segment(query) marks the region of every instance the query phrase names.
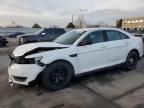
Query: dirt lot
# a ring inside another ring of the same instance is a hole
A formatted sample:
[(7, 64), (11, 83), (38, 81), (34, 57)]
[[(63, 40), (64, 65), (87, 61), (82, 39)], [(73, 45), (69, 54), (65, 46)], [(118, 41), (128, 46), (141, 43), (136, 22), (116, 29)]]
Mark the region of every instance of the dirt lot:
[(15, 47), (15, 40), (10, 39), (10, 43), (8, 47), (6, 47), (0, 48), (0, 102), (0, 108), (40, 108), (38, 107), (45, 108), (144, 108), (144, 58), (142, 58), (139, 62), (137, 69), (129, 72), (123, 70), (119, 68), (116, 68), (109, 70), (102, 71), (98, 73), (95, 73), (78, 78), (74, 79), (73, 80), (69, 87), (66, 88), (62, 90), (54, 92), (44, 89), (41, 85), (37, 86), (29, 87), (25, 86), (23, 87), (15, 86), (11, 88), (8, 82), (8, 79), (7, 68), (9, 64), (8, 53), (11, 49)]

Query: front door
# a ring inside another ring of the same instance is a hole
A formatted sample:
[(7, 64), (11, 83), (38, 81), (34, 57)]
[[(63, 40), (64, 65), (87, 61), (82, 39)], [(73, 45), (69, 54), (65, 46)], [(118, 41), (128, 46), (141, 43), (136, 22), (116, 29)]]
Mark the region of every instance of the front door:
[(105, 66), (107, 64), (106, 60), (107, 62), (107, 54), (105, 50), (106, 46), (104, 45), (105, 41), (105, 37), (103, 31), (97, 31), (93, 32), (86, 36), (79, 44), (77, 48), (78, 56), (79, 73), (82, 73), (90, 71), (97, 69), (98, 69)]

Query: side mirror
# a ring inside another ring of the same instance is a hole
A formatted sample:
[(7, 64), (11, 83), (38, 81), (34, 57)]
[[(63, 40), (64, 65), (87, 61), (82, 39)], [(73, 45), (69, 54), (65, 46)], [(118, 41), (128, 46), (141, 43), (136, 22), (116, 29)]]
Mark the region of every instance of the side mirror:
[(83, 46), (92, 44), (92, 42), (90, 41), (81, 41), (78, 46)]

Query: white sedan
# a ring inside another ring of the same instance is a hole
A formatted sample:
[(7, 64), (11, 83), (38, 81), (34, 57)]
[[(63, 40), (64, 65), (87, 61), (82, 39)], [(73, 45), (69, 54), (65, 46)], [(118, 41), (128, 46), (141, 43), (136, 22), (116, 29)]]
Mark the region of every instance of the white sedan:
[(8, 69), (9, 78), (9, 82), (18, 84), (23, 85), (27, 85), (31, 82), (35, 80), (39, 77), (41, 79), (44, 86), (52, 90), (58, 90), (63, 88), (70, 83), (72, 77), (93, 71), (98, 70), (105, 69), (109, 67), (120, 65), (124, 67), (129, 70), (136, 68), (137, 63), (139, 59), (143, 56), (143, 44), (142, 39), (138, 37), (134, 37), (134, 36), (122, 30), (114, 28), (89, 28), (85, 29), (81, 29), (70, 31), (62, 35), (52, 42), (47, 42), (33, 43), (21, 45), (17, 47), (10, 56), (11, 60), (11, 64)]

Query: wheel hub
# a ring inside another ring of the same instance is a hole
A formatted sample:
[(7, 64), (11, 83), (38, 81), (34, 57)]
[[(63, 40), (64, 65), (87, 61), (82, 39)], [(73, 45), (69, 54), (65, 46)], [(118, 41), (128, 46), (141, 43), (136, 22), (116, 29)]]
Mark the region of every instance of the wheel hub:
[(67, 73), (66, 69), (65, 69), (61, 67), (60, 67), (56, 69), (54, 69), (56, 70), (52, 73), (50, 79), (51, 77), (51, 82), (55, 84), (59, 84), (63, 83), (66, 79), (66, 74), (67, 76), (66, 72)]
[(134, 62), (134, 58), (131, 58), (130, 60), (130, 64), (133, 64)]

